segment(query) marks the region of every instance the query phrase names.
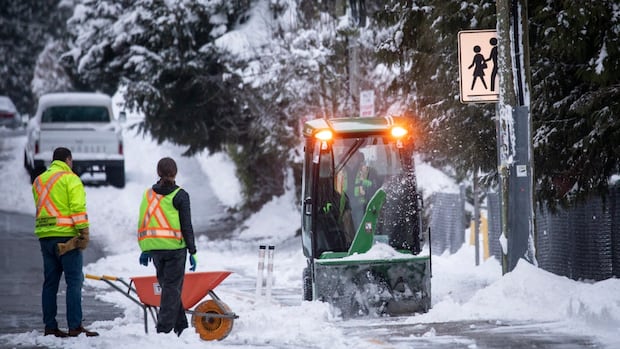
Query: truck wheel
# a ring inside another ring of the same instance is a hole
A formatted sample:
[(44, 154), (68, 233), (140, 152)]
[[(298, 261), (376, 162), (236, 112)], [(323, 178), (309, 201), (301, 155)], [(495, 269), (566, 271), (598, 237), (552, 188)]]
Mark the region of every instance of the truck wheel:
[(109, 184), (115, 187), (119, 188), (123, 188), (125, 185), (125, 174), (124, 167), (106, 167), (106, 179)]
[(303, 285), (303, 300), (306, 301), (311, 301), (313, 300), (312, 291), (312, 277), (310, 272), (310, 268), (307, 267), (303, 269), (302, 279)]

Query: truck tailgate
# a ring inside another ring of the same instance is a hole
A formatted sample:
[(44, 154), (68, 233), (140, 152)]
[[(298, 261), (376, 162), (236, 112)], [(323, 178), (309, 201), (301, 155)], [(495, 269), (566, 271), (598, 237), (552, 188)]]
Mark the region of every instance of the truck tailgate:
[(94, 159), (111, 159), (123, 157), (120, 153), (121, 142), (120, 133), (108, 124), (103, 127), (98, 125), (84, 125), (67, 127), (56, 124), (52, 126), (42, 125), (40, 135), (39, 145), (41, 154), (51, 154), (56, 147), (65, 147), (71, 149), (74, 160), (79, 160), (83, 158)]

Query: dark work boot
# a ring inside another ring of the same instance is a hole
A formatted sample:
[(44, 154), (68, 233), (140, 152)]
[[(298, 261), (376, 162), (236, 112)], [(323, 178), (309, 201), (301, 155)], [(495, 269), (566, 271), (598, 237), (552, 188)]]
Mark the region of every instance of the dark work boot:
[(65, 332), (57, 328), (53, 329), (45, 328), (44, 335), (46, 336), (51, 335), (55, 335), (53, 336), (63, 338), (68, 337), (68, 333)]
[(85, 329), (83, 326), (79, 326), (78, 328), (74, 329), (69, 329), (68, 336), (72, 337), (76, 337), (82, 333), (83, 333), (88, 337), (92, 337), (99, 336), (99, 333)]

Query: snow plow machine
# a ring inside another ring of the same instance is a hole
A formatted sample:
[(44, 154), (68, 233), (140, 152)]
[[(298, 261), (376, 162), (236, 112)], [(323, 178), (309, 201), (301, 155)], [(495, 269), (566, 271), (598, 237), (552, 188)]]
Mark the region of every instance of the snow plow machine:
[(431, 304), (431, 266), (430, 247), (429, 234), (424, 234), (422, 226), (422, 197), (417, 190), (413, 153), (414, 143), (412, 120), (403, 117), (354, 117), (350, 118), (316, 119), (304, 123), (304, 160), (302, 180), (302, 248), (308, 264), (303, 271), (303, 299), (309, 301), (317, 300), (327, 302), (345, 318), (372, 315), (400, 315), (427, 312)]

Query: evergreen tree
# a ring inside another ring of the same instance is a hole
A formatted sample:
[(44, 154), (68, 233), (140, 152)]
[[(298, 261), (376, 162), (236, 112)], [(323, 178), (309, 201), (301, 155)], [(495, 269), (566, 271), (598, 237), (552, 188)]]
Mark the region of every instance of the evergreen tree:
[[(490, 185), (496, 179), (495, 105), (460, 104), (459, 100), (457, 37), (460, 30), (495, 28), (496, 10), (493, 1), (421, 0), (343, 0), (315, 2), (302, 0), (175, 2), (160, 0), (142, 1), (84, 0), (79, 4), (65, 29), (66, 7), (58, 8), (59, 1), (10, 1), (0, 9), (0, 58), (7, 63), (0, 66), (0, 94), (9, 94), (21, 110), (34, 111), (30, 89), (36, 56), (39, 61), (32, 87), (36, 94), (61, 89), (98, 90), (112, 94), (122, 86), (128, 107), (144, 112), (147, 118), (140, 127), (160, 142), (167, 140), (187, 146), (187, 155), (202, 151), (228, 151), (236, 161), (248, 208), (255, 209), (282, 191), (287, 167), (299, 171), (299, 125), (306, 118), (356, 116), (358, 90), (374, 89), (377, 115), (403, 113), (418, 118), (419, 150), (427, 160), (462, 180), (480, 167)], [(620, 107), (618, 5), (612, 0), (585, 3), (534, 0), (528, 2), (532, 74), (531, 109), (535, 130), (535, 169), (538, 198), (550, 202), (606, 192), (610, 176), (619, 172), (620, 145), (618, 115)], [(214, 42), (257, 14), (251, 10), (267, 3), (270, 41), (239, 57), (224, 50)], [(54, 42), (69, 29), (70, 38)], [(59, 57), (67, 75), (58, 70)]]
[(30, 85), (33, 78), (35, 65), (38, 53), (42, 51), (48, 41), (62, 37), (65, 30), (64, 22), (70, 13), (70, 3), (66, 1), (62, 3), (68, 6), (60, 6), (61, 0), (4, 0), (0, 6), (0, 63), (0, 95), (8, 95), (13, 101), (21, 113), (34, 113), (35, 104)]
[[(558, 200), (564, 202), (593, 193), (606, 194), (611, 175), (620, 172), (620, 155), (618, 118), (620, 101), (618, 35), (619, 31), (617, 3), (610, 0), (577, 5), (569, 1), (529, 1), (530, 54), (532, 69), (531, 112), (534, 120), (536, 189), (539, 200), (553, 205)], [(379, 27), (384, 28), (378, 37), (378, 60), (400, 70), (401, 74), (393, 76), (392, 92), (406, 100), (411, 112), (419, 116), (423, 126), (420, 136), (423, 140), (421, 149), (430, 162), (445, 169), (453, 168), (460, 179), (469, 171), (480, 168), (487, 173), (486, 180), (495, 182), (496, 153), (493, 105), (462, 105), (458, 104), (457, 35), (459, 30), (495, 28), (495, 9), (493, 2), (464, 3), (460, 1), (395, 1), (388, 2), (375, 16)]]
[(186, 156), (204, 150), (214, 152), (226, 150), (232, 154), (243, 182), (247, 208), (254, 210), (269, 200), (275, 194), (283, 192), (283, 180), (286, 167), (275, 146), (281, 137), (272, 137), (273, 122), (263, 114), (269, 111), (262, 92), (245, 84), (236, 70), (238, 62), (215, 44), (216, 40), (228, 32), (238, 21), (242, 21), (251, 4), (247, 2), (212, 1), (208, 2), (126, 1), (107, 1), (85, 0), (76, 10), (73, 17), (68, 22), (72, 37), (69, 50), (64, 56), (64, 61), (76, 84), (112, 94), (122, 86), (127, 107), (144, 113), (145, 119), (139, 130), (150, 133), (158, 142), (169, 141), (187, 147)]
[(391, 93), (403, 100), (409, 114), (414, 115), (419, 119), (420, 127), (418, 134), (420, 141), (420, 150), (428, 161), (436, 166), (454, 174), (457, 179), (463, 179), (479, 169), (487, 173), (486, 181), (493, 182), (496, 176), (496, 155), (494, 115), (494, 105), (463, 105), (459, 101), (458, 62), (458, 31), (465, 30), (495, 28), (495, 7), (492, 1), (471, 2), (436, 0), (413, 1), (409, 0), (393, 0), (374, 14), (378, 27), (383, 29), (378, 38), (377, 60), (391, 66), (397, 71), (389, 85)]
[(532, 110), (535, 129), (535, 164), (539, 199), (554, 204), (557, 199), (563, 203), (595, 193), (603, 195), (607, 192), (610, 177), (620, 171), (620, 56), (619, 48), (620, 38), (619, 11), (617, 1), (605, 0), (576, 5), (569, 1), (529, 1), (531, 57), (533, 89), (532, 94)]
[(70, 77), (60, 63), (60, 57), (65, 50), (63, 47), (63, 42), (59, 40), (50, 40), (42, 51), (38, 56), (34, 70), (34, 74), (31, 85), (31, 89), (35, 99), (46, 93), (53, 92), (72, 91), (74, 88)]

